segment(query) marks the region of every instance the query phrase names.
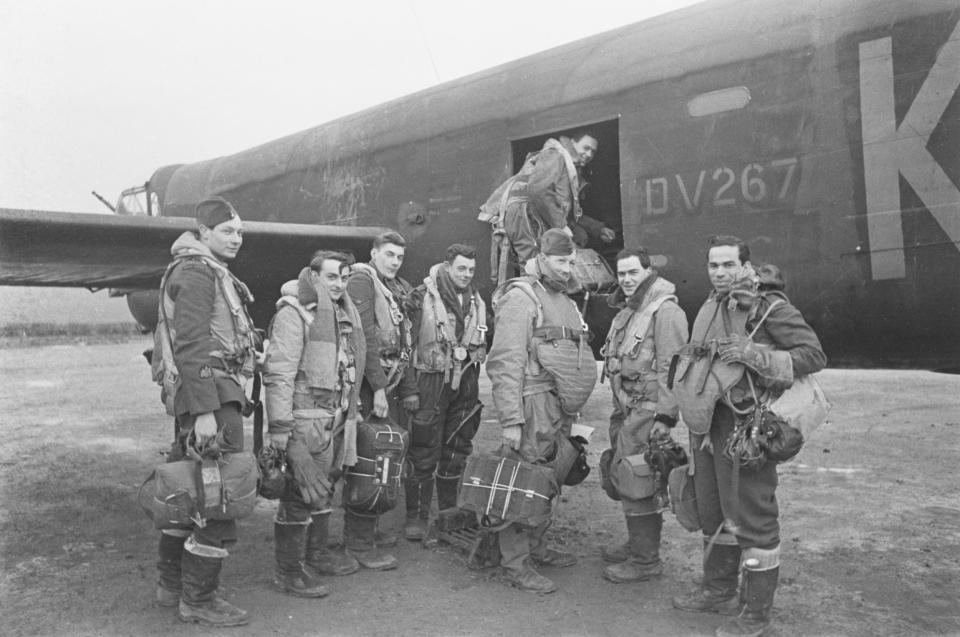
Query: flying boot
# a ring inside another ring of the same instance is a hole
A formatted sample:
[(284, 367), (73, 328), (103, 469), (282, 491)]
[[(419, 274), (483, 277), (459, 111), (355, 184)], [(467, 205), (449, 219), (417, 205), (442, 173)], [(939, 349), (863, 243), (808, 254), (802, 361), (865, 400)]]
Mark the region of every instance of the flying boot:
[(663, 570), (659, 552), (661, 540), (662, 522), (662, 513), (645, 515), (633, 515), (627, 516), (628, 529), (630, 530), (630, 543), (634, 553), (632, 557), (622, 562), (613, 564), (605, 568), (603, 574), (606, 579), (615, 583), (623, 583), (643, 581), (662, 575)]
[(498, 533), (498, 539), (501, 556), (501, 564), (505, 579), (512, 585), (523, 590), (537, 594), (548, 594), (556, 591), (558, 587), (553, 581), (537, 572), (531, 564), (530, 555), (530, 539), (527, 534), (533, 532), (513, 524)]
[(185, 622), (217, 627), (241, 626), (249, 622), (248, 612), (231, 604), (217, 595), (218, 583), (223, 558), (227, 556), (227, 551), (221, 548), (197, 544), (191, 536), (185, 543), (181, 563), (182, 590), (178, 610), (178, 617)]
[(744, 605), (739, 615), (716, 631), (717, 637), (760, 637), (770, 625), (770, 614), (779, 577), (779, 547), (771, 550), (747, 549), (745, 553), (741, 599)]
[(705, 550), (703, 562), (703, 578), (700, 586), (689, 593), (672, 598), (672, 605), (677, 609), (695, 612), (710, 612), (725, 615), (736, 615), (739, 611), (739, 603), (737, 592), (741, 548), (737, 545), (729, 544), (714, 544), (709, 548), (709, 540), (704, 539)]
[(639, 516), (626, 513), (625, 517), (628, 535), (627, 540), (623, 543), (601, 547), (601, 554), (604, 561), (611, 563), (615, 563), (624, 562), (633, 557), (636, 557), (637, 538), (640, 532)]
[(319, 575), (332, 576), (338, 576), (351, 574), (359, 570), (359, 562), (346, 553), (331, 549), (328, 544), (331, 510), (312, 514), (312, 522), (308, 528), (306, 542), (305, 560), (307, 566)]
[(410, 541), (422, 541), (427, 534), (428, 522), (433, 491), (433, 481), (431, 477), (424, 479), (412, 477), (404, 479), (406, 510), (404, 533), (405, 538)]
[(398, 567), (398, 561), (393, 555), (380, 551), (375, 539), (376, 515), (360, 514), (346, 508), (344, 516), (344, 542), (347, 554), (355, 558), (362, 567), (373, 570), (390, 570)]
[(450, 476), (437, 474), (436, 479), (436, 487), (438, 506), (439, 511), (457, 507), (458, 488), (460, 483), (461, 475), (454, 475)]
[(275, 568), (274, 585), (281, 591), (297, 597), (312, 598), (324, 597), (328, 595), (328, 591), (313, 573), (304, 567), (305, 544), (308, 523), (298, 522), (274, 522), (276, 564)]
[(167, 532), (162, 532), (158, 544), (158, 558), (157, 566), (159, 577), (156, 593), (156, 601), (159, 606), (168, 607), (176, 607), (179, 603), (181, 592), (181, 563), (184, 544), (190, 532), (174, 529)]
[(546, 531), (551, 522), (547, 522), (529, 531), (530, 544), (532, 547), (530, 550), (530, 558), (533, 563), (540, 566), (566, 567), (575, 565), (578, 562), (576, 556), (572, 553), (559, 550), (559, 549), (548, 547), (545, 537)]

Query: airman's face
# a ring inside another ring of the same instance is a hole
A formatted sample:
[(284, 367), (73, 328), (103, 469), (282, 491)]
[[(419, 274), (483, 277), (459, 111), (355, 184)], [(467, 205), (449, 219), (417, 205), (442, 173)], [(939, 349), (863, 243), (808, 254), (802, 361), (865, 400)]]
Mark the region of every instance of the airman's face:
[(207, 246), (213, 255), (224, 261), (229, 261), (235, 258), (243, 242), (242, 220), (236, 216), (218, 224), (213, 228), (209, 228), (203, 225), (199, 226), (200, 242)]
[(343, 296), (346, 287), (349, 270), (342, 262), (334, 259), (325, 259), (319, 272), (311, 270), (311, 276), (313, 280), (319, 282), (327, 292), (331, 300), (335, 302), (340, 300)]
[(635, 256), (631, 256), (627, 258), (618, 260), (617, 265), (617, 271), (618, 281), (621, 288), (626, 297), (632, 296), (637, 290), (650, 273), (650, 269), (643, 267), (639, 257)]
[(593, 137), (589, 135), (584, 135), (581, 139), (573, 143), (574, 148), (578, 156), (576, 163), (583, 166), (589, 163), (595, 156), (598, 150), (598, 141)]
[(549, 270), (556, 275), (557, 278), (563, 281), (569, 281), (575, 261), (575, 253), (567, 255), (539, 255)]
[(465, 257), (462, 255), (457, 255), (452, 262), (446, 264), (447, 270), (455, 287), (459, 290), (465, 290), (470, 284), (474, 278), (475, 270), (476, 260)]
[(377, 248), (371, 249), (371, 262), (379, 274), (384, 278), (390, 280), (395, 278), (402, 264), (405, 252), (405, 248), (391, 243), (386, 243)]
[(717, 292), (722, 293), (729, 291), (731, 285), (747, 264), (741, 264), (739, 257), (739, 247), (727, 245), (711, 247), (708, 253), (708, 274), (712, 285)]

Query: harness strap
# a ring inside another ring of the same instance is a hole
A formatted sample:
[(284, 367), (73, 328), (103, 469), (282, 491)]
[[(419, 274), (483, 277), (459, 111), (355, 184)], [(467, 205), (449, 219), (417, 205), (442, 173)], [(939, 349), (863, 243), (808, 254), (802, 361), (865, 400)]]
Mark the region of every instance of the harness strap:
[(579, 342), (582, 338), (584, 332), (565, 326), (541, 326), (533, 329), (532, 336), (541, 338), (547, 341), (564, 340), (569, 340), (575, 342)]

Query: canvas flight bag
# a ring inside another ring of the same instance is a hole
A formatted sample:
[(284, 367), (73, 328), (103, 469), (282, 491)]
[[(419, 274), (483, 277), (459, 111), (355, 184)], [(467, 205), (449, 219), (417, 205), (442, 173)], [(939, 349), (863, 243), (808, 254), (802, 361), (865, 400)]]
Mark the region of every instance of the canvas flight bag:
[[(141, 485), (139, 500), (145, 512), (153, 521), (157, 529), (175, 528), (193, 525), (204, 527), (208, 520), (233, 520), (249, 515), (255, 508), (259, 473), (256, 461), (251, 453), (228, 453), (216, 458), (202, 458), (192, 453), (191, 458), (159, 465)], [(143, 492), (147, 485), (153, 482), (151, 498), (144, 503)]]
[(586, 248), (578, 248), (575, 253), (575, 258), (572, 267), (573, 274), (577, 282), (586, 290), (592, 292), (603, 292), (612, 289), (617, 283), (616, 276), (607, 261), (594, 250)]
[(782, 418), (808, 438), (816, 428), (823, 424), (830, 409), (831, 405), (813, 373), (796, 378), (791, 386), (769, 404), (769, 410)]
[(621, 498), (613, 483), (612, 476), (612, 466), (615, 453), (611, 447), (601, 453), (600, 459), (598, 464), (601, 476), (601, 488), (610, 498), (620, 502)]
[(645, 458), (643, 453), (618, 458), (612, 467), (610, 476), (613, 487), (621, 497), (630, 500), (640, 500), (652, 497), (656, 494), (657, 487), (654, 473)]
[(551, 513), (553, 500), (560, 492), (553, 469), (546, 465), (536, 465), (519, 460), (504, 458), (494, 454), (476, 454), (468, 457), (458, 491), (458, 507), (476, 513), (483, 526), (496, 526), (509, 522), (515, 522), (530, 526), (536, 526), (548, 520)]
[(397, 504), (400, 491), (404, 462), (408, 444), (408, 433), (387, 422), (365, 421), (357, 424), (357, 463), (344, 471), (344, 486), (342, 495), (343, 505), (356, 513), (379, 514), (392, 510)]

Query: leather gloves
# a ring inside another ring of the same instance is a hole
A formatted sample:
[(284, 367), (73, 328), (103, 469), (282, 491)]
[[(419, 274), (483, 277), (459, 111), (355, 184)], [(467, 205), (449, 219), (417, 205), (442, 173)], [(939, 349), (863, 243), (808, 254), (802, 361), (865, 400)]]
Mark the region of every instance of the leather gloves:
[(295, 482), (299, 489), (304, 502), (308, 504), (324, 502), (332, 492), (331, 486), (326, 477), (318, 471), (309, 450), (303, 437), (295, 433), (289, 439), (286, 452), (288, 465), (292, 470)]
[(717, 340), (719, 347), (718, 352), (723, 362), (728, 363), (741, 363), (755, 372), (761, 372), (764, 365), (763, 353), (752, 340), (745, 336), (737, 335), (730, 335)]

